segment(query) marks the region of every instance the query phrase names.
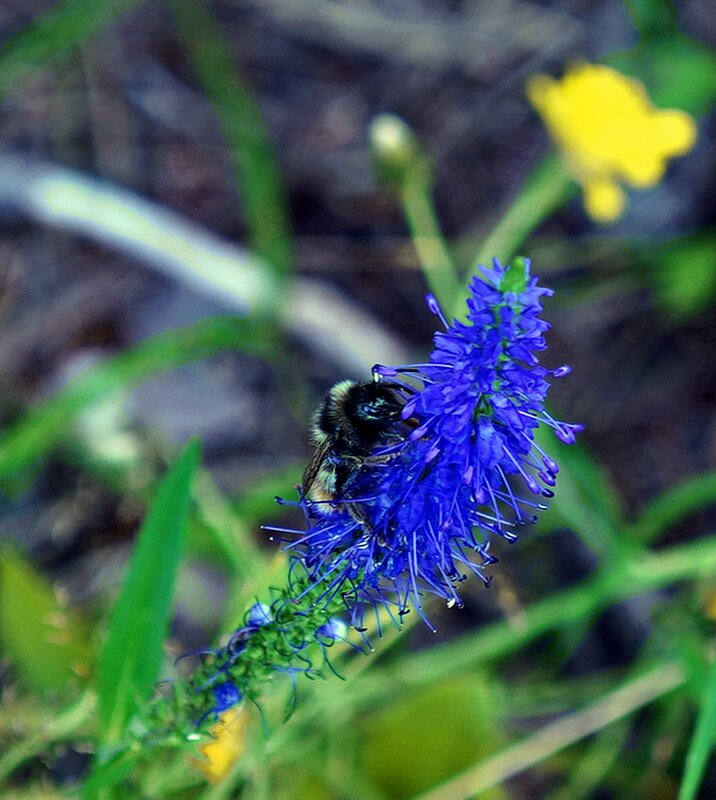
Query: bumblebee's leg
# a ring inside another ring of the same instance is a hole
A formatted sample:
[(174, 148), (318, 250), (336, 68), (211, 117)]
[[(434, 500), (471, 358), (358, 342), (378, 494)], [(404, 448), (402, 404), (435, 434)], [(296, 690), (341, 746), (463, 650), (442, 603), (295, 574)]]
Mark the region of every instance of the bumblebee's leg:
[[(366, 463), (366, 459), (362, 457), (345, 457), (337, 468), (337, 478), (336, 485), (338, 488), (336, 494), (342, 504), (354, 520), (362, 525), (367, 532), (372, 529), (369, 518), (363, 505), (360, 501), (352, 502), (347, 498), (345, 498), (344, 493), (358, 477), (364, 464)], [(385, 544), (383, 541), (379, 544)]]

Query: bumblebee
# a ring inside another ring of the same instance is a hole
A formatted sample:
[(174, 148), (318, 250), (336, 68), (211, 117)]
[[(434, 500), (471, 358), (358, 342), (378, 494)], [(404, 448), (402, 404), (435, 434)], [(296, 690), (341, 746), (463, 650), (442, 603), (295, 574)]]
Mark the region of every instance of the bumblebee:
[[(314, 414), (311, 430), (311, 441), (315, 449), (302, 478), (302, 494), (313, 503), (320, 504), (321, 511), (328, 513), (337, 508), (345, 489), (357, 475), (364, 464), (381, 460), (374, 452), (377, 446), (400, 438), (398, 432), (390, 433), (391, 426), (400, 421), (404, 403), (396, 391), (388, 384), (376, 381), (362, 382), (344, 380), (333, 386)], [(356, 505), (348, 505), (348, 510), (357, 520), (364, 521)]]

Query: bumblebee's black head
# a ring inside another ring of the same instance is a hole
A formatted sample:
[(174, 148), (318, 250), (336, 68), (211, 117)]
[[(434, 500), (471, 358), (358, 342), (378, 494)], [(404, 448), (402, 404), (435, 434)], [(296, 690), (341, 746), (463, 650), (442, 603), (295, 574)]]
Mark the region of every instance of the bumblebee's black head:
[[(375, 444), (381, 433), (387, 430), (392, 423), (400, 419), (403, 404), (399, 396), (390, 386), (373, 381), (361, 383), (346, 380), (336, 384), (329, 392), (315, 419), (314, 426), (314, 440), (318, 441), (324, 436), (334, 443), (334, 449), (350, 452), (354, 448), (359, 451), (369, 449)], [(316, 428), (320, 435), (316, 437)]]
[(347, 390), (343, 402), (343, 409), (346, 417), (357, 430), (373, 431), (378, 432), (386, 429), (391, 423), (400, 419), (402, 404), (394, 390), (384, 384), (372, 381), (363, 383), (355, 383)]

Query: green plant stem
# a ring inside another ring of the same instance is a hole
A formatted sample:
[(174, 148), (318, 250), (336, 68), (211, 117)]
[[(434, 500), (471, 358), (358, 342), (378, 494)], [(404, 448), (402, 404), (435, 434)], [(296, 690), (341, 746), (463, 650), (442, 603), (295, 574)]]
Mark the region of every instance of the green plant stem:
[(519, 742), (491, 756), (464, 772), (450, 779), (440, 786), (420, 795), (412, 800), (465, 800), (502, 783), (574, 743), (673, 691), (686, 681), (680, 666), (668, 662), (639, 677), (629, 681), (586, 708), (560, 718)]
[[(489, 265), (495, 256), (505, 264), (514, 256), (530, 234), (545, 218), (569, 199), (575, 188), (560, 156), (554, 152), (548, 156), (533, 170), (515, 199), (488, 235), (476, 253), (468, 279), (478, 274), (481, 266)], [(460, 318), (464, 316), (464, 288), (450, 305), (454, 315)]]
[(457, 268), (443, 235), (435, 210), (427, 170), (418, 165), (403, 181), (398, 191), (406, 222), (424, 274), (430, 290), (435, 296), (443, 307), (448, 307), (462, 284)]
[(581, 800), (588, 797), (607, 781), (620, 754), (623, 750), (632, 728), (628, 720), (623, 719), (614, 723), (598, 734), (575, 765), (569, 777), (567, 784), (562, 786), (549, 796), (546, 800)]
[(640, 38), (645, 39), (657, 36), (667, 36), (677, 30), (674, 4), (668, 0), (625, 0), (625, 5), (635, 27), (639, 32)]
[[(293, 263), (293, 238), (289, 221), (288, 204), (281, 178), (281, 172), (261, 112), (232, 56), (227, 39), (203, 0), (175, 0), (172, 5), (180, 37), (204, 91), (213, 104), (231, 148), (252, 249), (272, 266), (277, 277), (285, 279), (290, 275)], [(276, 305), (281, 300), (281, 292), (276, 292)]]
[(627, 558), (638, 546), (631, 537), (623, 535), (625, 525), (622, 520), (618, 497), (610, 485), (602, 469), (581, 444), (566, 445), (556, 439), (552, 432), (542, 427), (536, 432), (535, 441), (561, 465), (558, 490), (547, 511), (540, 519), (540, 525), (549, 530), (564, 524), (573, 529), (604, 564)]
[(96, 703), (96, 696), (91, 692), (87, 692), (72, 706), (56, 715), (47, 725), (29, 735), (19, 743), (6, 749), (0, 757), (0, 781), (2, 781), (24, 762), (45, 749), (53, 743), (67, 739), (78, 731), (94, 714)]

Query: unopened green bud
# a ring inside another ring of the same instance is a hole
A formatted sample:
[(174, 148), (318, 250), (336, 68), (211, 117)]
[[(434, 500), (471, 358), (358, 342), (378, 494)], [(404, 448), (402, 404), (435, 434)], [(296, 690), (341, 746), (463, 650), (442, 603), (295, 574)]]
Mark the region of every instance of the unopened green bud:
[(529, 277), (530, 261), (527, 257), (516, 256), (505, 270), (505, 275), (500, 285), (501, 291), (519, 294), (525, 291)]
[(383, 113), (374, 118), (369, 129), (369, 138), (371, 150), (377, 172), (381, 179), (399, 189), (416, 171), (420, 171), (424, 178), (427, 165), (427, 159), (414, 133), (404, 120), (391, 113)]

